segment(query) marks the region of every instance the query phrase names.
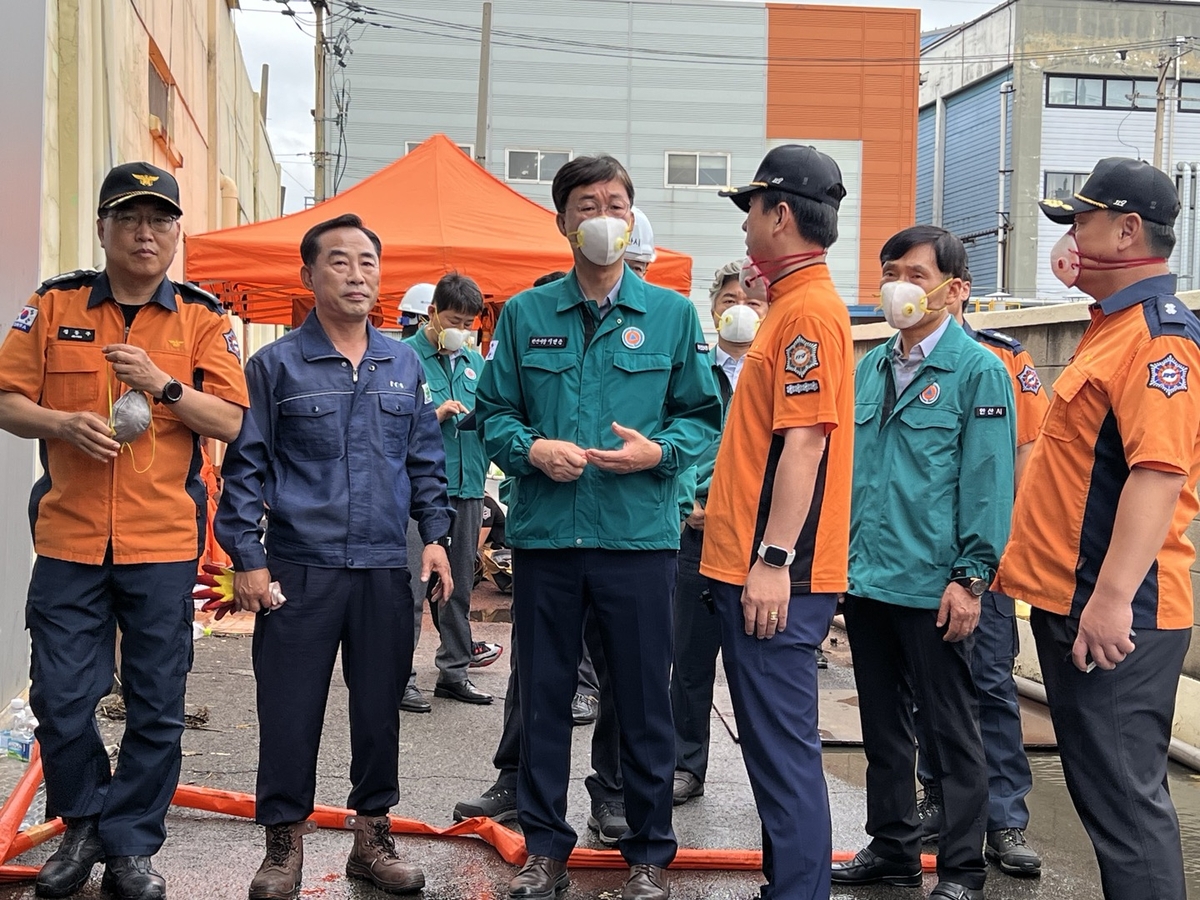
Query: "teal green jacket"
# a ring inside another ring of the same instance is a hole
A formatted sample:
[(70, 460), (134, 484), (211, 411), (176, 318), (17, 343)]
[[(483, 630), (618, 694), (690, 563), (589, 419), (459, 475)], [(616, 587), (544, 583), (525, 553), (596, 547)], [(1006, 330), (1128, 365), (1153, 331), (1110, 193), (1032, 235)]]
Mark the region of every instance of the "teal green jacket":
[(895, 396), (890, 353), (899, 335), (870, 351), (857, 365), (849, 578), (851, 594), (903, 606), (936, 609), (950, 580), (960, 574), (992, 580), (1008, 537), (1012, 513), (1015, 454), (1015, 410), (1011, 379), (1001, 362), (952, 321), (910, 385), (892, 403), (892, 413), (885, 418), (889, 391)]
[[(469, 412), (475, 409), (477, 388), (484, 369), (484, 359), (478, 351), (465, 349), (451, 375), (448, 356), (439, 356), (437, 348), (426, 337), (425, 328), (403, 341), (416, 351), (421, 361), (434, 408), (451, 399), (461, 402)], [(483, 499), (488, 461), (479, 432), (475, 430), (459, 431), (457, 422), (465, 418), (463, 414), (449, 418), (440, 425), (445, 449), (448, 496), (452, 498)]]
[[(707, 359), (708, 350), (694, 306), (680, 294), (645, 283), (626, 267), (614, 308), (596, 327), (592, 341), (585, 347), (584, 316), (594, 316), (595, 305), (582, 295), (575, 274), (515, 296), (503, 306), (477, 397), (485, 451), (515, 481), (506, 529), (507, 542), (517, 548), (677, 549), (680, 532), (677, 475), (696, 463), (717, 436), (721, 422), (721, 404)], [(586, 449), (619, 449), (622, 443), (610, 428), (615, 421), (663, 445), (662, 462), (652, 470), (622, 475), (605, 472), (589, 464), (576, 482), (556, 483), (528, 461), (529, 448), (537, 438), (566, 440)]]
[[(721, 435), (719, 434), (697, 463), (680, 477), (680, 491), (679, 496), (681, 520), (686, 519), (694, 511), (696, 498), (706, 503), (713, 473)], [(726, 374), (717, 361), (715, 344), (709, 351), (708, 361), (722, 401), (722, 433), (732, 397), (733, 389)]]

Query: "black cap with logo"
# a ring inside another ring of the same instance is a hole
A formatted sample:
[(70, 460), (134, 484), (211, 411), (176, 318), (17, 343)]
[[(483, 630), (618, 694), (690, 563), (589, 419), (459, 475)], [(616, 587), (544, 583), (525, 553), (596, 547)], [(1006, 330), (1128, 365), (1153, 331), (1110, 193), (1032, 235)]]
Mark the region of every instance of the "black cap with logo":
[(1099, 209), (1120, 213), (1137, 213), (1146, 221), (1170, 226), (1174, 224), (1181, 207), (1175, 184), (1167, 174), (1145, 162), (1129, 158), (1113, 157), (1099, 161), (1083, 186), (1073, 196), (1063, 199), (1051, 198), (1040, 201), (1040, 208), (1047, 217), (1058, 224), (1071, 225), (1077, 214)]
[(779, 190), (839, 208), (841, 201), (847, 194), (838, 165), (832, 158), (810, 146), (788, 144), (771, 149), (763, 159), (750, 185), (719, 191), (719, 195), (731, 198), (740, 209), (748, 213), (752, 194), (762, 190)]
[(179, 186), (174, 176), (168, 172), (145, 162), (133, 162), (114, 167), (105, 177), (99, 193), (98, 214), (102, 214), (127, 201), (138, 199), (151, 199), (161, 201), (179, 215), (183, 214), (179, 201)]

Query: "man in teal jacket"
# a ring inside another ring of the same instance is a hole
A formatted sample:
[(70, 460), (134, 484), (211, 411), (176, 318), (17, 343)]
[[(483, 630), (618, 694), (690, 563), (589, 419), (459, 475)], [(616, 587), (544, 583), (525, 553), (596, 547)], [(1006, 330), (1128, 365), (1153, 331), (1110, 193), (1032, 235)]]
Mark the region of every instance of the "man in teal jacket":
[(577, 840), (565, 817), (574, 697), (585, 606), (591, 604), (612, 678), (621, 735), (621, 756), (628, 830), (618, 845), (632, 869), (621, 896), (630, 900), (664, 900), (670, 893), (665, 869), (676, 854), (671, 802), (674, 744), (669, 692), (673, 592), (680, 531), (676, 475), (695, 463), (719, 433), (721, 408), (697, 314), (686, 297), (642, 282), (622, 263), (632, 221), (633, 187), (627, 172), (614, 158), (577, 157), (557, 172), (552, 188), (559, 230), (571, 241), (576, 265), (565, 279), (517, 295), (505, 304), (477, 397), (486, 452), (514, 481), (506, 535), (514, 550), (514, 628), (521, 650), (518, 660), (522, 729), (517, 808), (530, 859), (509, 885), (512, 900), (550, 900), (567, 885), (566, 861)]
[[(474, 411), (476, 391), (485, 364), (482, 356), (471, 344), (473, 323), (483, 310), (483, 295), (473, 280), (456, 272), (443, 276), (434, 289), (429, 321), (406, 341), (420, 357), (441, 430), (445, 452), (448, 496), (455, 510), (448, 555), (455, 588), (442, 609), (434, 611), (441, 641), (435, 659), (439, 675), (434, 695), (471, 704), (491, 704), (493, 696), (476, 688), (468, 678), (468, 668), (474, 660), (478, 666), (469, 615), (488, 461), (477, 429), (458, 427)], [(497, 644), (478, 648), (493, 661), (500, 653)], [(416, 615), (419, 639), (420, 605)]]
[(873, 841), (850, 862), (833, 864), (832, 880), (838, 884), (884, 883), (911, 886), (921, 885), (920, 836), (914, 781), (913, 702), (927, 719), (932, 746), (924, 748), (943, 793), (943, 823), (938, 848), (938, 883), (931, 896), (944, 900), (982, 900), (985, 871), (983, 852), (988, 786), (970, 659), (982, 595), (991, 581), (1008, 537), (1012, 508), (1015, 449), (1015, 409), (1011, 381), (1001, 361), (966, 334), (949, 313), (946, 303), (966, 296), (967, 259), (962, 242), (945, 230), (916, 227), (898, 233), (884, 245), (882, 297), (885, 318), (901, 332), (868, 353), (856, 367), (855, 441), (848, 590), (843, 611), (852, 651), (867, 767), (867, 826)]

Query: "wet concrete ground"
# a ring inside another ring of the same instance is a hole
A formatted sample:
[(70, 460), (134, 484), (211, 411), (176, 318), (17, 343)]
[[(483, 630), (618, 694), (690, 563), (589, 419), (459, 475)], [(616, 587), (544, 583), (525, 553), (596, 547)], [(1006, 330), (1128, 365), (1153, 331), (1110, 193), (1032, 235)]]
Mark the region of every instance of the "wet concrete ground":
[[(508, 656), (495, 666), (472, 673), (477, 686), (498, 696), (494, 705), (482, 708), (434, 698), (432, 715), (402, 715), (400, 774), (402, 800), (393, 812), (441, 826), (450, 824), (453, 804), (484, 791), (495, 779), (490, 760), (499, 733)], [(249, 638), (212, 636), (198, 641), (187, 710), (207, 705), (211, 716), (207, 728), (186, 732), (182, 782), (253, 792), (257, 740)], [(1035, 880), (1017, 880), (992, 870), (986, 889), (990, 900), (1101, 900), (1093, 854), (1067, 796), (1056, 755), (1044, 753), (1030, 756), (1035, 772), (1029, 839), (1044, 856), (1044, 876)], [(262, 831), (249, 822), (189, 810), (173, 810), (168, 819), (170, 837), (156, 860), (174, 898), (241, 898), (262, 857)], [(706, 795), (676, 810), (675, 823), (681, 847), (758, 849), (760, 828), (738, 748), (718, 718), (714, 718), (712, 759)], [(478, 839), (400, 838), (400, 850), (425, 868), (427, 900), (503, 900), (513, 869)], [(859, 749), (828, 749), (824, 758), (833, 812), (834, 847), (856, 851), (865, 841), (864, 759)], [(303, 897), (331, 900), (388, 896), (343, 875), (350, 835), (325, 830), (307, 838)], [(318, 773), (318, 803), (345, 804), (349, 758), (345, 687), (339, 674), (334, 674)], [(757, 898), (760, 874), (680, 871), (673, 874), (673, 896), (679, 900)], [(1184, 829), (1192, 892), (1200, 897), (1200, 793), (1197, 775), (1175, 768), (1171, 783)], [(599, 846), (586, 829), (589, 728), (575, 729), (569, 816), (583, 846)], [(618, 898), (623, 870), (574, 871), (568, 898)], [(924, 897), (935, 879), (927, 875), (923, 889), (872, 888), (834, 891), (834, 900)], [(836, 652), (822, 678), (825, 688), (853, 687), (844, 652)], [(418, 651), (419, 683), (433, 694), (435, 641), (426, 638)], [(484, 621), (475, 625), (477, 638), (507, 643), (507, 624)], [(0, 900), (34, 897), (31, 885), (0, 886)], [(15, 778), (17, 763), (0, 762), (0, 792)], [(100, 898), (100, 866), (79, 897)], [(35, 865), (51, 852), (54, 842), (15, 861)], [(119, 740), (120, 725), (101, 721), (107, 741)]]

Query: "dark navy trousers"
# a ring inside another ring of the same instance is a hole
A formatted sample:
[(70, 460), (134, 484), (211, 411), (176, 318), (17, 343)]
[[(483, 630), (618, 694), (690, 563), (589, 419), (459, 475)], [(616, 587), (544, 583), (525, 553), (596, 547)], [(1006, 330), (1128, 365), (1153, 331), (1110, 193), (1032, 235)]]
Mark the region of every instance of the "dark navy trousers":
[(671, 697), (675, 728), (676, 754), (675, 769), (689, 772), (704, 782), (709, 758), (710, 728), (717, 658), (721, 645), (720, 619), (701, 598), (709, 583), (699, 570), (704, 533), (685, 526), (682, 532), (674, 606), (675, 654), (671, 685)]
[(745, 634), (741, 599), (743, 586), (709, 580), (710, 589), (720, 622), (723, 660), (733, 703), (741, 748), (762, 825), (763, 872), (767, 882), (760, 893), (763, 900), (826, 900), (830, 897), (832, 844), (830, 811), (818, 725), (818, 691), (815, 652), (826, 637), (836, 608), (836, 594), (792, 594), (785, 629), (766, 641)]
[[(979, 718), (988, 774), (988, 807), (987, 828), (989, 832), (1012, 828), (1027, 829), (1030, 814), (1025, 799), (1032, 788), (1032, 774), (1024, 747), (1017, 688), (1013, 675), (1013, 666), (1019, 647), (1014, 600), (1001, 593), (986, 591), (982, 597), (980, 620), (975, 631), (971, 667), (979, 699)], [(932, 739), (924, 734), (925, 720), (918, 708), (915, 721), (918, 743), (918, 775), (923, 784), (929, 785), (934, 779), (925, 748), (932, 745)]]
[[(28, 593), (25, 622), (31, 638), (31, 708), (39, 721), (36, 736), (42, 750), (48, 815), (70, 818), (100, 815), (99, 831), (107, 856), (154, 855), (166, 838), (165, 817), (180, 773), (186, 677), (192, 662), (193, 591), (197, 561), (124, 565), (113, 565), (110, 552), (103, 565), (90, 565), (40, 557), (35, 562)], [(121, 674), (126, 710), (125, 731), (114, 773), (95, 721), (96, 704), (110, 691), (114, 672), (116, 626), (121, 628)]]
[(268, 568), (287, 599), (280, 608), (257, 615), (252, 649), (260, 733), (256, 819), (262, 825), (286, 824), (306, 819), (313, 812), (318, 754), (331, 678), (340, 646), (343, 676), (348, 689), (351, 757), (348, 807), (363, 815), (381, 815), (398, 801), (399, 699), (413, 660), (413, 604), (407, 569), (340, 569), (312, 567), (270, 558)]
[(668, 866), (678, 849), (672, 826), (672, 791), (674, 744), (669, 694), (672, 653), (671, 624), (676, 558), (675, 551), (559, 550), (516, 549), (513, 558), (515, 632), (519, 641), (518, 671), (521, 723), (520, 761), (517, 794), (518, 816), (529, 852), (565, 861), (576, 844), (576, 835), (565, 819), (570, 770), (571, 704), (576, 690), (585, 610), (591, 607), (611, 682), (620, 736), (620, 759), (628, 830), (618, 845), (628, 864)]
[(1034, 608), (1030, 619), (1068, 790), (1096, 852), (1104, 900), (1185, 900), (1187, 893), (1178, 817), (1168, 790), (1167, 763), (1177, 689), (1192, 630), (1138, 630), (1134, 651), (1113, 669), (1083, 672), (1075, 667), (1070, 655), (1078, 632), (1078, 620)]

